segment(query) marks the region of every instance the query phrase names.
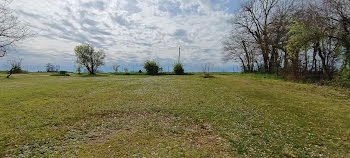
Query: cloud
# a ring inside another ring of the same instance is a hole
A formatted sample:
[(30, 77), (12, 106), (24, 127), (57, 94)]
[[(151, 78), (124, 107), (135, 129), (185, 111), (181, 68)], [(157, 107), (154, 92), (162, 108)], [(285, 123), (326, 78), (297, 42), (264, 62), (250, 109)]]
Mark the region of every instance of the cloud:
[(221, 55), (222, 48), (221, 43), (222, 39), (229, 30), (231, 26), (226, 21), (232, 17), (232, 10), (239, 2), (235, 0), (122, 0), (118, 1), (106, 0), (77, 0), (65, 1), (43, 0), (15, 0), (12, 5), (21, 20), (29, 24), (34, 30), (38, 32), (38, 36), (33, 40), (24, 41), (19, 47), (24, 52), (37, 53), (31, 58), (38, 58), (35, 63), (47, 63), (52, 58), (46, 58), (53, 55), (54, 59), (61, 58), (56, 52), (63, 52), (71, 54), (69, 57), (74, 57), (73, 51), (75, 46), (82, 43), (92, 43), (96, 48), (104, 49), (107, 54), (107, 62), (121, 61), (122, 60), (130, 62), (141, 63), (147, 59), (162, 59), (167, 60), (172, 59), (176, 60), (179, 44), (183, 49), (183, 62), (194, 63), (200, 64), (204, 62), (220, 63), (222, 58)]

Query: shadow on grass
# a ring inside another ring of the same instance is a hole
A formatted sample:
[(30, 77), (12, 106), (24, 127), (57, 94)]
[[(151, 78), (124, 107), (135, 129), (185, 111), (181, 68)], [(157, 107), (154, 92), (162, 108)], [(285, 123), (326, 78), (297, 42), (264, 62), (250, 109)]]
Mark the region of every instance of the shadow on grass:
[(208, 76), (200, 76), (203, 78), (215, 78), (215, 76), (210, 76), (212, 75)]

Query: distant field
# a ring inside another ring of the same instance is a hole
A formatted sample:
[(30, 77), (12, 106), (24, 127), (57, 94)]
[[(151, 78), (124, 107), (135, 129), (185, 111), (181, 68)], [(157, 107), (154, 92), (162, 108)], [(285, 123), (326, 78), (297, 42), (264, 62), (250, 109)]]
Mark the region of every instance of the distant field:
[(350, 90), (340, 89), (282, 81), (270, 76), (231, 74), (218, 74), (213, 78), (203, 79), (200, 75), (174, 76), (118, 75), (104, 75), (93, 77), (75, 75), (68, 77), (49, 76), (49, 73), (33, 73), (17, 75), (10, 79), (6, 79), (4, 73), (0, 73), (0, 157), (53, 157), (196, 157), (350, 157)]

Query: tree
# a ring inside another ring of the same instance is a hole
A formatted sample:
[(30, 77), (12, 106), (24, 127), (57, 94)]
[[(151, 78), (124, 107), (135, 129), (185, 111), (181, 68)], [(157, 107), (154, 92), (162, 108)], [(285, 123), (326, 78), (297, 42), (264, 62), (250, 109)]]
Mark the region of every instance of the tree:
[(324, 18), (329, 21), (329, 24), (331, 27), (337, 34), (337, 35), (330, 37), (336, 40), (343, 48), (342, 54), (343, 58), (343, 62), (341, 68), (341, 72), (345, 75), (350, 74), (350, 1), (348, 0), (323, 0), (323, 5), (319, 7)]
[(207, 63), (202, 66), (202, 71), (204, 75), (203, 77), (206, 78), (210, 78), (211, 77), (210, 74), (211, 69), (212, 65), (209, 63)]
[(46, 72), (57, 72), (56, 67), (52, 64), (51, 63), (47, 63), (45, 67), (46, 67)]
[(9, 60), (9, 64), (11, 67), (11, 68), (8, 72), (7, 78), (11, 78), (9, 77), (13, 74), (20, 73), (22, 72), (22, 70), (21, 66), (23, 59), (19, 58), (17, 59), (13, 59)]
[(83, 65), (88, 71), (90, 76), (91, 75), (95, 75), (99, 67), (100, 66), (104, 65), (104, 62), (105, 54), (103, 50), (94, 51), (96, 50), (89, 44), (84, 44), (86, 45), (80, 45), (75, 48), (75, 54), (77, 58), (77, 63)]
[[(250, 37), (253, 42), (254, 47), (257, 46), (262, 59), (262, 68), (259, 64), (259, 69), (262, 69), (263, 72), (270, 73), (275, 73), (277, 74), (283, 60), (282, 56), (286, 54), (286, 49), (285, 47), (287, 39), (287, 25), (291, 22), (290, 17), (296, 7), (295, 6), (294, 0), (249, 0), (244, 2), (241, 6), (241, 8), (232, 21), (233, 27), (232, 31), (238, 33), (243, 33)], [(249, 39), (249, 46), (246, 40), (242, 41), (243, 40), (236, 42), (236, 44), (241, 45), (247, 45), (243, 47), (251, 47)], [(288, 60), (284, 60), (285, 64), (283, 65), (288, 65)], [(244, 66), (249, 70), (252, 68), (248, 68), (249, 64)], [(240, 53), (243, 54), (247, 55), (247, 53)]]
[(11, 9), (9, 9), (9, 5), (11, 2), (11, 0), (0, 0), (0, 57), (4, 57), (11, 48), (13, 48), (16, 43), (25, 39), (32, 36), (34, 34), (31, 34), (29, 28), (18, 20), (18, 18), (16, 17)]
[(176, 75), (183, 75), (184, 73), (184, 69), (182, 64), (180, 63), (178, 63), (174, 65), (174, 69), (173, 70)]
[(242, 31), (239, 31), (235, 32), (231, 32), (230, 36), (227, 39), (227, 40), (223, 42), (225, 55), (224, 59), (225, 61), (232, 60), (240, 62), (243, 70), (243, 72), (254, 72), (254, 68), (259, 66), (257, 62), (257, 58), (258, 56), (257, 51), (258, 47), (255, 44), (254, 40), (251, 39), (249, 35)]
[(157, 75), (159, 72), (160, 71), (163, 69), (154, 61), (147, 60), (144, 64), (144, 68), (146, 71), (148, 75)]
[(270, 35), (269, 28), (271, 24), (271, 16), (279, 1), (280, 0), (251, 0), (243, 4), (242, 8), (239, 14), (233, 22), (233, 24), (243, 29), (252, 36), (256, 43), (259, 47), (263, 57), (264, 69), (265, 72), (270, 72), (269, 64), (270, 56)]
[(114, 64), (113, 67), (114, 72), (117, 73), (118, 73), (120, 65), (116, 64)]
[(127, 74), (129, 70), (126, 66), (124, 69), (125, 74), (126, 72)]

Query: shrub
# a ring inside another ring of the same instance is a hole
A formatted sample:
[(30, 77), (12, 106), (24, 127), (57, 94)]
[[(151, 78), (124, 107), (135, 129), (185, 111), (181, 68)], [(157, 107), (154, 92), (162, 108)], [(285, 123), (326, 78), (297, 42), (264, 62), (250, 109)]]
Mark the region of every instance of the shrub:
[(157, 75), (159, 72), (160, 71), (163, 69), (161, 68), (160, 67), (155, 61), (151, 61), (149, 60), (144, 63), (144, 68), (146, 71), (148, 75)]
[(142, 73), (142, 70), (137, 71), (140, 73)]
[(173, 70), (176, 75), (183, 75), (184, 73), (184, 69), (182, 64), (180, 63), (178, 63), (174, 65), (174, 69)]
[(350, 69), (347, 69), (343, 70), (341, 74), (341, 78), (342, 86), (346, 87), (350, 87)]

